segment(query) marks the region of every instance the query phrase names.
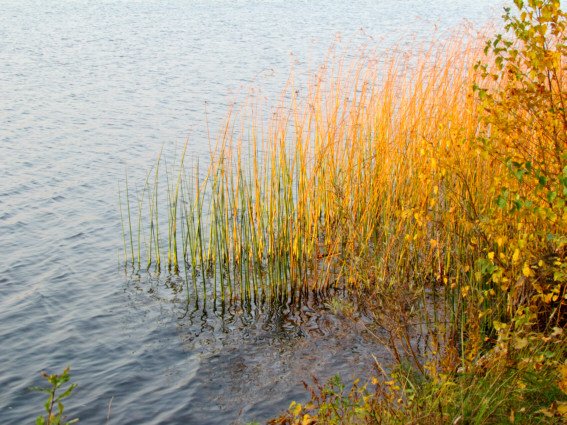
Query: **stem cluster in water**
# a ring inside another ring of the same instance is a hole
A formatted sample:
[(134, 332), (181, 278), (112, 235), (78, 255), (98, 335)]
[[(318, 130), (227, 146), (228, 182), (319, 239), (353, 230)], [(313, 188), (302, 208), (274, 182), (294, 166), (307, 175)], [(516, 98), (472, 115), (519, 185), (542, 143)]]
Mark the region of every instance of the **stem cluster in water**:
[[(465, 141), (477, 132), (476, 100), (468, 96), (473, 74), (468, 66), (478, 49), (463, 45), (462, 40), (449, 48), (433, 49), (412, 60), (395, 57), (385, 63), (367, 57), (348, 67), (341, 61), (327, 64), (311, 84), (304, 100), (293, 90), (286, 91), (269, 122), (243, 118), (243, 130), (235, 131), (237, 119), (230, 116), (211, 153), (210, 162), (202, 175), (198, 163), (188, 167), (191, 148), (188, 142), (170, 166), (161, 152), (141, 191), (135, 197), (127, 190), (121, 202), (127, 212), (127, 226), (123, 222), (125, 258), (135, 267), (186, 273), (196, 289), (201, 283), (204, 297), (210, 291), (215, 299), (276, 300), (294, 303), (309, 291), (325, 291), (333, 286), (358, 285), (370, 282), (390, 285), (397, 280), (409, 285), (420, 274), (442, 279), (451, 267), (450, 250), (462, 250), (465, 230), (454, 211), (458, 210), (471, 214), (475, 207), (462, 202), (461, 194), (482, 190), (486, 178), (483, 159)], [(133, 220), (131, 204), (137, 205), (137, 220)], [(455, 146), (460, 155), (450, 155)], [(456, 173), (447, 175), (450, 166)], [(253, 107), (251, 117), (258, 116)], [(459, 273), (454, 278), (458, 285)]]

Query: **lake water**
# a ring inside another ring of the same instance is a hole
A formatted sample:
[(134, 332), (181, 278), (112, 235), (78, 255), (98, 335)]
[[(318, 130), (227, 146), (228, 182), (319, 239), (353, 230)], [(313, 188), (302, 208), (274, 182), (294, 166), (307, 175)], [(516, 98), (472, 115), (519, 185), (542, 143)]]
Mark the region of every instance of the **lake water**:
[(352, 0), (348, 1), (292, 0), (174, 0), (168, 1), (0, 0), (0, 424), (30, 424), (41, 411), (43, 396), (29, 391), (30, 386), (40, 384), (39, 371), (57, 372), (69, 363), (79, 388), (66, 407), (85, 424), (121, 424), (220, 424), (266, 419), (305, 395), (301, 383), (311, 372), (325, 379), (337, 371), (347, 379), (369, 368), (372, 353), (388, 358), (356, 325), (328, 312), (305, 310), (299, 324), (281, 317), (229, 314), (220, 319), (216, 313), (189, 309), (175, 283), (148, 279), (137, 282), (127, 279), (120, 265), (121, 241), (117, 186), (128, 166), (130, 181), (140, 183), (163, 144), (192, 140), (189, 155), (195, 158), (207, 154), (206, 121), (214, 131), (230, 104), (255, 86), (269, 99), (277, 96), (292, 66), (304, 76), (323, 59), (330, 44), (340, 39), (352, 46), (362, 45), (387, 50), (390, 45), (421, 42), (468, 21), (478, 26), (501, 13), (493, 0)]

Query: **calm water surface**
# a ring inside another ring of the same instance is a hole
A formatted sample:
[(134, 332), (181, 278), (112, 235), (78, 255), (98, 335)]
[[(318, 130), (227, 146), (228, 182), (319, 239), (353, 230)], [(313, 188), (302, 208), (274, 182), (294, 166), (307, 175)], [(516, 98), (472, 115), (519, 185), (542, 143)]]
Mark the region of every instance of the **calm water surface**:
[(304, 395), (300, 381), (313, 373), (323, 378), (339, 371), (346, 379), (368, 368), (371, 353), (386, 356), (357, 326), (327, 312), (304, 310), (300, 326), (280, 316), (257, 318), (228, 312), (221, 321), (218, 314), (189, 308), (174, 282), (164, 283), (145, 278), (138, 282), (126, 278), (119, 264), (121, 242), (116, 187), (127, 165), (131, 181), (141, 182), (162, 144), (191, 140), (191, 157), (207, 155), (206, 120), (214, 131), (230, 104), (251, 87), (261, 87), (264, 97), (275, 98), (293, 65), (304, 74), (321, 60), (338, 33), (346, 40), (384, 49), (390, 44), (425, 40), (467, 20), (479, 24), (500, 13), (493, 0), (409, 0), (291, 1), (261, 0), (82, 1), (0, 0), (0, 424), (29, 424), (40, 411), (43, 398), (27, 389), (40, 383), (39, 370), (58, 371), (71, 363), (73, 380), (81, 385), (67, 407), (86, 424), (104, 424), (109, 413), (111, 424), (220, 424), (266, 418)]

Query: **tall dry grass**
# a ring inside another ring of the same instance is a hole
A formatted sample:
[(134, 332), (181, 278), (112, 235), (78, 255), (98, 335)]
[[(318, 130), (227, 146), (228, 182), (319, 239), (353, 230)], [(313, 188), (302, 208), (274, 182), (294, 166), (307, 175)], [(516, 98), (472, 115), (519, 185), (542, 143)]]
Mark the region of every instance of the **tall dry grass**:
[(475, 78), (472, 66), (479, 54), (478, 43), (462, 36), (416, 55), (398, 54), (387, 57), (365, 57), (353, 63), (342, 60), (327, 63), (309, 84), (307, 93), (300, 96), (290, 84), (267, 122), (254, 106), (229, 117), (211, 152), (211, 161), (205, 173), (194, 163), (187, 167), (190, 144), (179, 154), (176, 164), (168, 164), (160, 157), (135, 199), (126, 203), (129, 226), (125, 226), (125, 255), (137, 268), (150, 267), (178, 272), (183, 270), (222, 297), (256, 300), (264, 299), (295, 300), (310, 291), (320, 292), (335, 286), (412, 287), (435, 282), (454, 288), (463, 285), (473, 266), (475, 225), (491, 201), (485, 192), (498, 168), (472, 143), (479, 130), (478, 104), (470, 89)]

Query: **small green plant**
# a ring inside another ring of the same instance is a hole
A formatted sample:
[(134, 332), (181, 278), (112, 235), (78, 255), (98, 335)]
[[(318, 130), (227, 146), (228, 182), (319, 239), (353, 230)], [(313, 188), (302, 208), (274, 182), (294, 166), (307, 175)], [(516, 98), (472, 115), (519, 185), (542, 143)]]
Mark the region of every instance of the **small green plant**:
[(65, 422), (64, 407), (62, 400), (70, 396), (78, 384), (70, 384), (62, 393), (57, 394), (70, 379), (70, 367), (66, 367), (61, 374), (48, 374), (44, 371), (41, 372), (42, 377), (46, 379), (51, 386), (45, 387), (33, 387), (32, 390), (42, 392), (48, 394), (48, 398), (44, 405), (47, 416), (39, 415), (36, 420), (36, 425), (69, 425), (79, 422), (78, 418)]
[(305, 387), (311, 392), (311, 400), (304, 405), (293, 402), (283, 415), (268, 422), (269, 425), (309, 425), (322, 424), (335, 425), (346, 424), (379, 423), (379, 419), (376, 410), (376, 399), (370, 392), (365, 384), (361, 384), (357, 378), (349, 388), (345, 385), (339, 375), (335, 375), (323, 386), (314, 377), (314, 385), (310, 386), (304, 382)]

